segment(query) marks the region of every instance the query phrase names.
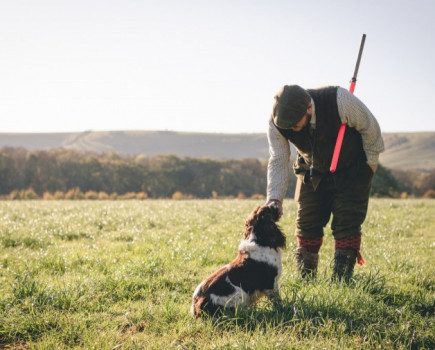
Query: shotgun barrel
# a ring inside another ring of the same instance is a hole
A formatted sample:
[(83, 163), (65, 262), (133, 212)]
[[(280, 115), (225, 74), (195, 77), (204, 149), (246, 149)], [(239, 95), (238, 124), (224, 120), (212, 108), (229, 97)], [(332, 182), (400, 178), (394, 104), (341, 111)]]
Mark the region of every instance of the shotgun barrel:
[[(344, 136), (346, 127), (345, 122), (340, 126), (336, 142), (330, 167), (330, 172), (333, 173), (336, 171), (337, 166), (341, 149)], [(353, 95), (356, 84), (357, 77), (361, 59), (364, 46), (366, 37), (366, 34), (363, 34), (360, 46), (356, 64), (353, 76), (350, 85), (349, 90)]]

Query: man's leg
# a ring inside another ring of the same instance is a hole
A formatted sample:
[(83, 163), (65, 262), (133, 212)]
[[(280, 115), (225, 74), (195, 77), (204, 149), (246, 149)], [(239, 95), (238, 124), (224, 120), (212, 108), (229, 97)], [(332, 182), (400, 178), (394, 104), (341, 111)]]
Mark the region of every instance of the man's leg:
[(339, 280), (344, 279), (347, 281), (352, 277), (355, 264), (357, 260), (360, 264), (364, 264), (360, 254), (361, 238), (361, 226), (365, 219), (367, 212), (371, 182), (374, 173), (366, 163), (361, 163), (357, 175), (348, 179), (342, 184), (338, 181), (332, 207), (333, 217), (332, 225), (331, 225), (335, 241), (335, 251), (333, 273), (333, 279)]
[(303, 278), (315, 276), (317, 271), (319, 255), (319, 251), (323, 240), (323, 227), (328, 223), (331, 212), (331, 200), (321, 183), (315, 192), (311, 183), (305, 184), (298, 178), (298, 183), (296, 188), (295, 199), (297, 202), (298, 208), (296, 222), (296, 233), (298, 246), (296, 252), (296, 259), (297, 267)]

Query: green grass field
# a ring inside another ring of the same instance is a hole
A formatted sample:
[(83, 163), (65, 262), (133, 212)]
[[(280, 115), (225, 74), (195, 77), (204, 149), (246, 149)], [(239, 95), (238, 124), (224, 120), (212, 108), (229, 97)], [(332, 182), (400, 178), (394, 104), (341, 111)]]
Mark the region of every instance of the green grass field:
[(194, 320), (189, 313), (191, 296), (196, 285), (209, 274), (235, 257), (246, 217), (259, 202), (254, 200), (130, 201), (48, 201), (0, 202), (0, 348), (62, 349), (67, 348), (104, 349), (252, 349), (288, 348), (293, 349), (375, 349), (435, 349), (434, 301), (435, 259), (435, 200), (400, 200), (372, 199), (364, 227), (362, 253), (367, 266), (355, 268), (355, 278), (349, 285), (330, 282), (333, 242), (329, 228), (321, 251), (319, 278), (309, 283), (298, 279), (293, 258), (295, 206), (291, 200), (286, 201), (281, 225), (288, 238), (288, 246), (283, 256), (284, 269), (281, 285), (282, 305), (275, 307), (265, 300), (252, 307), (227, 314), (217, 322)]

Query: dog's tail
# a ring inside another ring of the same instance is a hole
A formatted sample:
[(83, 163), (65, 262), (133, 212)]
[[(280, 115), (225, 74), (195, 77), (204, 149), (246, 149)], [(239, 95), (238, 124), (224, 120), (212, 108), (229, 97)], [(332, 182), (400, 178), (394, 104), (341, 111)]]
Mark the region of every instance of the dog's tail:
[(202, 312), (202, 308), (205, 303), (205, 297), (203, 296), (194, 296), (192, 300), (192, 303), (190, 311), (193, 316), (197, 318), (199, 318), (200, 317)]

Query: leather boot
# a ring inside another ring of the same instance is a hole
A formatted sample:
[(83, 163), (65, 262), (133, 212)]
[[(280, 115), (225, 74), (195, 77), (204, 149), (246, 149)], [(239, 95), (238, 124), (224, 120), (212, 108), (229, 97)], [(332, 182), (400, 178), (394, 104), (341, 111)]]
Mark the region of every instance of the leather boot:
[(349, 281), (353, 274), (354, 267), (357, 259), (357, 251), (353, 249), (339, 249), (335, 251), (333, 271), (332, 279), (340, 281), (343, 279), (347, 282)]
[(296, 258), (297, 268), (301, 274), (302, 278), (311, 278), (316, 276), (318, 264), (319, 254), (317, 253), (309, 252), (306, 247), (298, 247), (295, 254)]

